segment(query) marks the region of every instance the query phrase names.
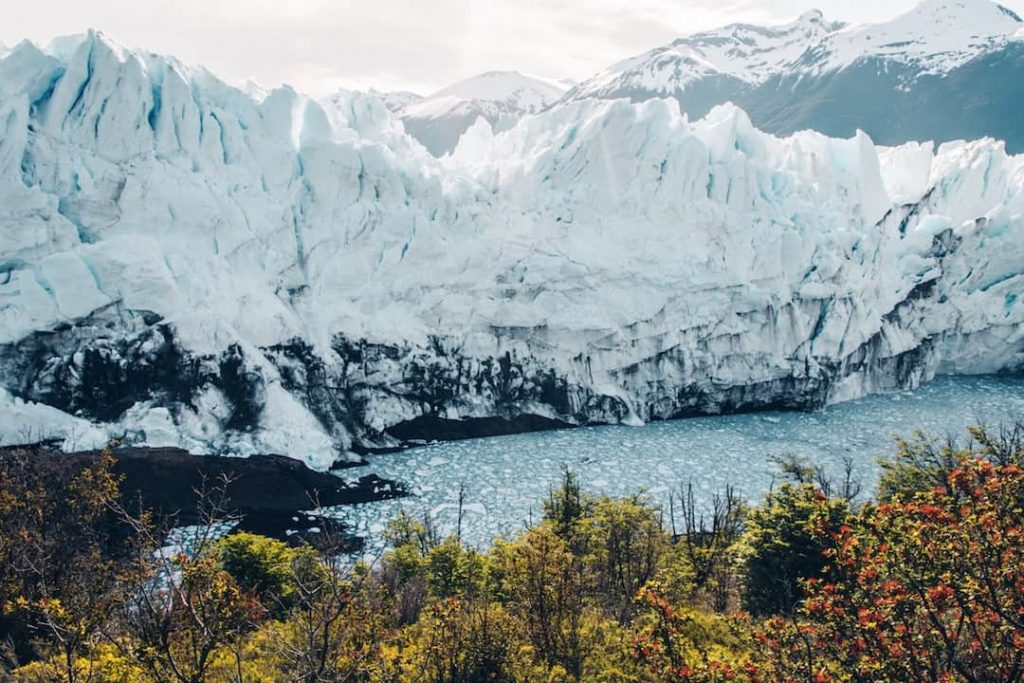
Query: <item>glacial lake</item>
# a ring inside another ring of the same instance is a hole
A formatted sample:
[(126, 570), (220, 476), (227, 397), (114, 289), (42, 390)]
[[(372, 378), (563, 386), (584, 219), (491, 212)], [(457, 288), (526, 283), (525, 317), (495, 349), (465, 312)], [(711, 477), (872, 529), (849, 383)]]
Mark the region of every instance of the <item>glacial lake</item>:
[(941, 377), (916, 390), (846, 402), (815, 412), (770, 412), (695, 418), (655, 423), (640, 427), (614, 426), (588, 427), (432, 444), (395, 454), (368, 457), (370, 466), (349, 471), (345, 476), (358, 477), (370, 471), (403, 482), (414, 495), (403, 499), (334, 509), (330, 512), (351, 525), (356, 533), (367, 537), (369, 553), (377, 552), (384, 523), (402, 509), (418, 517), (430, 515), (442, 533), (455, 530), (459, 487), (464, 485), (463, 539), (484, 548), (497, 536), (513, 534), (540, 516), (543, 502), (566, 466), (578, 474), (586, 491), (619, 496), (644, 491), (653, 501), (667, 505), (669, 493), (691, 482), (698, 502), (707, 502), (713, 493), (731, 484), (746, 499), (756, 501), (780, 478), (772, 457), (795, 453), (835, 474), (841, 472), (844, 457), (850, 457), (867, 496), (873, 493), (879, 470), (876, 459), (893, 453), (895, 436), (910, 436), (918, 428), (931, 435), (965, 437), (969, 424), (993, 425), (1024, 417), (1024, 377), (983, 376), (979, 377)]

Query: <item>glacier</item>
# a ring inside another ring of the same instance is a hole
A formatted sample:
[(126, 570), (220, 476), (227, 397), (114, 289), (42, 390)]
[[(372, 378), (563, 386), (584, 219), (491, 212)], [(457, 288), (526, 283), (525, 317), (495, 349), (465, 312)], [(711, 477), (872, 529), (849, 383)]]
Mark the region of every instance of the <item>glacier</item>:
[(348, 91), (317, 101), (284, 86), (267, 92), (231, 87), (203, 69), (119, 45), (97, 32), (40, 47), (24, 41), (0, 57), (0, 442), (55, 439), (71, 450), (117, 441), (211, 453), (284, 453), (326, 470), (339, 458), (441, 439), (600, 423), (638, 424), (677, 417), (765, 409), (809, 409), (865, 395), (913, 388), (937, 375), (1018, 371), (1024, 364), (1024, 191), (1024, 157), (1012, 156), (995, 140), (879, 147), (864, 133), (842, 140), (804, 131), (782, 139), (759, 131), (736, 105), (721, 105), (692, 122), (672, 99), (571, 100), (523, 118), (500, 133), (478, 118), (450, 155), (437, 159), (412, 137), (380, 97)]

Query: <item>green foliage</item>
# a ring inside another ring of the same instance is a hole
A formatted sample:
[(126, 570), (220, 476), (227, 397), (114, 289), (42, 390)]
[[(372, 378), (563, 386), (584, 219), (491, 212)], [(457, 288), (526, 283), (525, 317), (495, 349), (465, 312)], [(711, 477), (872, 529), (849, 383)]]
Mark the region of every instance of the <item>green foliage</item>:
[(399, 580), (404, 583), (425, 574), (426, 558), (416, 546), (407, 544), (398, 546), (389, 551), (385, 560), (387, 564), (396, 574)]
[(544, 505), (544, 520), (550, 522), (558, 535), (567, 540), (575, 538), (578, 531), (578, 525), (588, 513), (593, 501), (582, 492), (577, 475), (569, 470), (564, 470), (561, 484), (557, 490), (553, 491)]
[(308, 549), (296, 550), (280, 541), (249, 533), (238, 533), (227, 536), (218, 542), (214, 551), (219, 558), (221, 566), (234, 580), (242, 591), (256, 597), (267, 611), (276, 615), (284, 615), (296, 600), (296, 587), (293, 570), (298, 561), (297, 555), (310, 553)]
[(425, 523), (421, 522), (404, 512), (400, 512), (396, 517), (388, 521), (384, 534), (385, 540), (392, 546), (385, 558), (385, 563), (396, 576), (397, 581), (403, 583), (425, 575), (428, 555), (438, 544), (432, 532)]
[(657, 573), (652, 582), (658, 585), (660, 593), (675, 604), (696, 604), (700, 599), (700, 591), (697, 579), (697, 571), (689, 555), (684, 549), (682, 543), (669, 544), (668, 550), (659, 565)]
[(515, 673), (519, 640), (515, 622), (501, 606), (486, 601), (468, 602), (452, 597), (434, 603), (410, 634), (412, 654), (405, 659), (403, 668), (410, 671), (418, 669), (423, 681), (430, 683), (474, 683), (480, 681), (516, 681)]
[(642, 497), (619, 499), (603, 497), (590, 504), (586, 515), (577, 521), (581, 547), (586, 551), (582, 558), (589, 576), (594, 580), (593, 591), (600, 597), (604, 607), (621, 621), (627, 621), (631, 615), (633, 601), (638, 591), (653, 578), (671, 541), (663, 530), (658, 511)]
[(439, 598), (446, 598), (456, 596), (475, 596), (483, 585), (485, 577), (484, 561), (478, 553), (462, 545), (456, 537), (452, 536), (428, 551), (425, 561), (428, 585), (432, 596)]
[(386, 528), (384, 532), (384, 538), (392, 547), (409, 547), (414, 549), (419, 555), (424, 556), (437, 544), (437, 540), (432, 530), (425, 521), (420, 521), (403, 511), (387, 522)]
[(763, 504), (750, 511), (747, 520), (747, 528), (742, 540), (745, 572), (742, 599), (744, 608), (754, 616), (790, 613), (802, 597), (801, 581), (821, 576), (827, 565), (826, 551), (830, 546), (828, 539), (821, 533), (821, 529), (837, 529), (849, 515), (849, 503), (839, 499), (830, 499), (810, 484), (786, 484), (767, 495)]

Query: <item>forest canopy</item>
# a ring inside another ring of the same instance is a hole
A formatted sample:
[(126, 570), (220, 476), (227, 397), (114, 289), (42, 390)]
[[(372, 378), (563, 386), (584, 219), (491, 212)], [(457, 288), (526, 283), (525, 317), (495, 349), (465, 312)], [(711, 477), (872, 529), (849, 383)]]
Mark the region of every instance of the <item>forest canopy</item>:
[(289, 543), (249, 533), (221, 534), (232, 515), (214, 486), (202, 496), (188, 541), (169, 551), (165, 533), (174, 522), (120, 500), (115, 451), (58, 477), (40, 475), (27, 452), (8, 451), (0, 461), (0, 637), (3, 674), (15, 681), (176, 682), (304, 681), (418, 681), (438, 683), (485, 681), (809, 681), (1022, 681), (1024, 671), (1024, 429), (974, 430), (962, 444), (918, 435), (897, 445), (872, 498), (848, 478), (837, 481), (793, 458), (780, 463), (784, 480), (754, 505), (726, 490), (702, 505), (684, 485), (665, 509), (641, 494), (616, 499), (588, 494), (571, 471), (551, 493), (539, 523), (482, 551), (465, 545), (459, 535), (441, 536), (429, 519), (400, 514), (387, 525), (388, 550), (374, 562), (351, 562), (328, 537), (320, 544)]

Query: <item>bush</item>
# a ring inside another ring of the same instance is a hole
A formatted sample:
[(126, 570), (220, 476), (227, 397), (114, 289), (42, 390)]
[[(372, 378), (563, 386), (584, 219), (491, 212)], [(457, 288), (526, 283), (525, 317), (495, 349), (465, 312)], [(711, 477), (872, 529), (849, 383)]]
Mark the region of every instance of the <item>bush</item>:
[(412, 679), (421, 680), (427, 683), (471, 683), (487, 681), (514, 681), (523, 643), (515, 622), (501, 606), (485, 601), (472, 602), (453, 597), (435, 602), (425, 613), (415, 628), (411, 629), (401, 668)]
[(430, 550), (425, 558), (428, 586), (433, 597), (444, 598), (455, 596), (472, 597), (478, 594), (484, 583), (484, 561), (477, 552), (462, 545), (454, 535)]
[(949, 474), (945, 485), (915, 494), (911, 500), (873, 506), (834, 533), (833, 568), (826, 580), (810, 584), (805, 611), (816, 632), (820, 652), (857, 678), (908, 681), (957, 680), (978, 681), (1020, 681), (1024, 673), (1024, 471), (1016, 465), (994, 465), (982, 459), (966, 458)]
[(237, 533), (223, 538), (217, 543), (215, 551), (223, 568), (235, 581), (242, 591), (255, 597), (268, 612), (276, 616), (283, 616), (294, 604), (296, 597), (296, 584), (292, 568), (297, 561), (297, 555), (311, 553), (310, 549), (294, 549), (280, 541), (249, 533)]
[(643, 609), (643, 617), (638, 621), (633, 646), (635, 660), (657, 680), (669, 683), (686, 681), (703, 682), (734, 680), (741, 675), (748, 660), (747, 649), (749, 641), (745, 623), (719, 615), (674, 605), (664, 597), (658, 585), (652, 585), (642, 590), (637, 600)]
[(539, 660), (552, 667), (557, 666), (575, 676), (581, 671), (584, 646), (581, 631), (587, 596), (587, 583), (582, 561), (571, 552), (568, 545), (551, 523), (543, 523), (526, 532), (513, 542), (497, 546), (491, 558), (494, 569), (493, 576), (501, 578), (495, 592), (507, 598), (509, 610), (518, 618)]

